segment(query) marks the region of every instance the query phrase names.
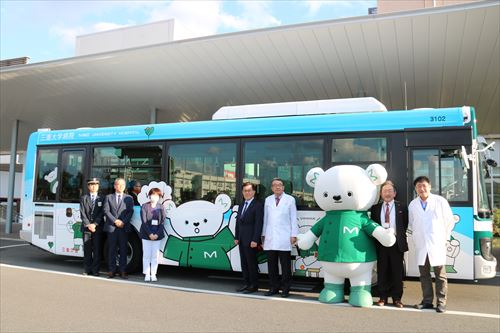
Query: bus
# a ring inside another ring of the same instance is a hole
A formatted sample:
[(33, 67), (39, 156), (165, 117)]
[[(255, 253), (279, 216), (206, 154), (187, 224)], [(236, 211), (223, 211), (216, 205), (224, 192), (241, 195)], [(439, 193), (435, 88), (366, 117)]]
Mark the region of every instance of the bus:
[[(242, 201), (241, 184), (248, 181), (257, 185), (257, 197), (261, 200), (271, 194), (270, 183), (275, 176), (284, 180), (286, 192), (295, 197), (298, 211), (297, 221), (300, 232), (305, 232), (324, 215), (314, 201), (313, 190), (305, 181), (306, 174), (313, 167), (321, 167), (325, 170), (335, 165), (352, 164), (365, 168), (374, 162), (383, 165), (398, 188), (398, 200), (407, 205), (415, 196), (412, 180), (421, 175), (429, 176), (433, 185), (433, 192), (444, 197), (450, 202), (455, 218), (452, 234), (447, 243), (447, 274), (452, 279), (482, 279), (495, 277), (496, 261), (492, 254), (492, 217), (485, 190), (483, 149), (478, 145), (475, 112), (472, 107), (461, 107), (389, 111), (374, 98), (356, 98), (223, 107), (215, 113), (212, 120), (99, 128), (85, 128), (65, 130), (40, 130), (31, 134), (27, 147), (24, 179), (21, 238), (40, 248), (58, 255), (83, 257), (79, 198), (86, 192), (86, 179), (99, 178), (101, 194), (112, 193), (114, 179), (120, 177), (131, 183), (140, 182), (142, 189), (138, 196), (143, 201), (149, 187), (160, 187), (165, 194), (164, 198), (168, 217), (165, 223), (166, 236), (161, 243), (160, 264), (234, 271), (241, 271), (239, 252), (233, 241), (234, 229), (238, 204)], [(305, 251), (294, 248), (292, 252), (293, 276), (322, 277), (323, 273), (314, 249)], [(127, 269), (131, 272), (141, 269), (142, 253), (138, 231), (140, 227), (139, 206), (136, 206), (132, 221), (135, 230), (128, 238)], [(410, 239), (410, 248), (405, 258), (406, 276), (419, 276)], [(260, 273), (267, 273), (266, 256), (262, 251), (259, 256)]]

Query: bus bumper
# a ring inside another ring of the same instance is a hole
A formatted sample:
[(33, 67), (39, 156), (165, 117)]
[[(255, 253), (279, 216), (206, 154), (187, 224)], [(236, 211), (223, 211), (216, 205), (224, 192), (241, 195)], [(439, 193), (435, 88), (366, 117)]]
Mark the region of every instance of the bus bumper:
[(475, 279), (484, 279), (491, 278), (495, 277), (496, 273), (497, 260), (493, 257), (492, 256), (493, 260), (486, 260), (480, 255), (475, 255), (474, 258)]
[(27, 242), (32, 243), (32, 234), (31, 230), (20, 230), (20, 234), (19, 234), (21, 239), (27, 241)]

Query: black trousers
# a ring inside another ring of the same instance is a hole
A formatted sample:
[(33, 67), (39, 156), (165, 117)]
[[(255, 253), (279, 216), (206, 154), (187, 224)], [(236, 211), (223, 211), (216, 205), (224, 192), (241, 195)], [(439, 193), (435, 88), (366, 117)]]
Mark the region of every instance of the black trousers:
[(241, 262), (242, 273), (244, 281), (244, 284), (250, 287), (254, 288), (258, 288), (258, 271), (257, 252), (257, 248), (252, 248), (248, 245), (244, 245), (240, 244), (239, 246), (239, 250)]
[(83, 234), (83, 240), (84, 262), (84, 269), (86, 273), (98, 273), (100, 268), (101, 247), (102, 235), (102, 230), (96, 230), (95, 232), (85, 231)]
[[(268, 263), (268, 267), (270, 283), (270, 290), (279, 290), (281, 284), (281, 288), (284, 292), (288, 292), (290, 290), (291, 280), (291, 251), (279, 251), (271, 250), (267, 251)], [(282, 275), (280, 284), (280, 279), (278, 261), (281, 266)]]
[(126, 272), (127, 256), (127, 249), (128, 233), (121, 229), (117, 228), (112, 232), (108, 232), (108, 271), (114, 273), (116, 270), (116, 260), (117, 248), (119, 248), (119, 255), (120, 253), (119, 262), (119, 269), (120, 273)]
[(403, 276), (404, 270), (403, 263), (404, 253), (401, 253), (396, 243), (391, 247), (378, 246), (377, 272), (379, 293), (381, 299), (387, 300), (388, 297), (391, 297), (393, 301), (401, 300), (403, 292)]

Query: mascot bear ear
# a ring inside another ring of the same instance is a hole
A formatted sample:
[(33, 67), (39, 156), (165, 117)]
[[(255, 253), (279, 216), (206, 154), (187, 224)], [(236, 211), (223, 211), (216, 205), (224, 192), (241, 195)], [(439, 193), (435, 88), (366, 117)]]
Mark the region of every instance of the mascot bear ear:
[(387, 179), (387, 172), (385, 168), (381, 165), (379, 164), (370, 164), (366, 170), (366, 173), (372, 182), (376, 185), (380, 185), (384, 183)]
[(307, 175), (306, 176), (306, 181), (309, 186), (314, 187), (315, 187), (317, 181), (320, 175), (324, 174), (324, 170), (321, 168), (319, 166), (308, 171)]

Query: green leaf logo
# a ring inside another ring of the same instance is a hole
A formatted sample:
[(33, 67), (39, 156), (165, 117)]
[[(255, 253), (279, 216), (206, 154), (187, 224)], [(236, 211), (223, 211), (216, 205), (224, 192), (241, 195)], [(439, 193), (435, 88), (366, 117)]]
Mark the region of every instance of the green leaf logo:
[(144, 130), (145, 134), (148, 136), (148, 140), (149, 138), (153, 133), (154, 131), (154, 127), (146, 127)]
[(54, 245), (55, 244), (51, 241), (49, 241), (48, 244), (49, 248), (51, 248), (52, 249)]

